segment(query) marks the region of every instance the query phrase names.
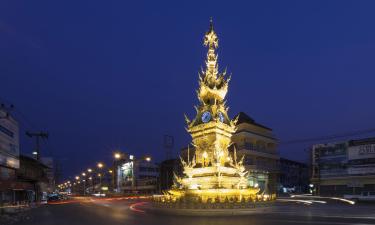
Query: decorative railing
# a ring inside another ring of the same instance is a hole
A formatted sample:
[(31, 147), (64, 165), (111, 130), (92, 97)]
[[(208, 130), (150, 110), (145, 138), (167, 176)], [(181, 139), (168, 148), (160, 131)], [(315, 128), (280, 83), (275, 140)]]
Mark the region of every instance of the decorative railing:
[(243, 145), (237, 145), (237, 150), (241, 150), (243, 149), (251, 151), (255, 151), (258, 152), (271, 154), (276, 155), (277, 153), (277, 151), (275, 150), (269, 149), (265, 147), (258, 147), (251, 144), (245, 144)]

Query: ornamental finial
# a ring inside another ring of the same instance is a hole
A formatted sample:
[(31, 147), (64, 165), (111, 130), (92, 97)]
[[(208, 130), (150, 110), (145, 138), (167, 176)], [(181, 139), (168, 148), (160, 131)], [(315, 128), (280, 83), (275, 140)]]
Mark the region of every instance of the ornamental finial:
[(210, 19), (210, 31), (213, 31), (213, 20), (211, 16)]
[(204, 45), (209, 47), (209, 49), (217, 48), (218, 46), (218, 38), (214, 30), (213, 25), (213, 21), (211, 16), (210, 21), (210, 25), (209, 29), (206, 33), (204, 39)]

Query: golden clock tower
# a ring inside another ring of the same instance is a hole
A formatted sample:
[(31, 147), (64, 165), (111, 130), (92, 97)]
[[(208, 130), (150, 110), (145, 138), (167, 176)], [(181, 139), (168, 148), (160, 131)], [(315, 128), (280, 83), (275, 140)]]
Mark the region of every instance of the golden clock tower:
[(218, 165), (223, 166), (229, 157), (228, 152), (228, 147), (231, 142), (231, 137), (235, 130), (235, 121), (231, 121), (227, 115), (228, 109), (225, 104), (225, 99), (228, 89), (228, 85), (230, 78), (225, 78), (226, 72), (220, 73), (219, 74), (217, 61), (218, 57), (215, 52), (218, 47), (218, 37), (214, 30), (212, 21), (211, 19), (209, 28), (204, 37), (204, 44), (208, 49), (206, 64), (206, 70), (201, 72), (199, 75), (199, 88), (197, 91), (199, 101), (199, 105), (195, 107), (197, 113), (195, 118), (191, 122), (186, 116), (187, 128), (192, 137), (192, 143), (195, 148), (195, 157), (197, 165), (202, 167)]
[[(228, 89), (229, 78), (226, 78), (226, 72), (219, 73), (218, 69), (217, 56), (215, 51), (218, 47), (218, 38), (213, 28), (212, 19), (209, 30), (205, 33), (204, 40), (204, 44), (208, 49), (205, 70), (199, 74), (199, 87), (197, 91), (199, 103), (196, 107), (196, 115), (194, 119), (190, 121), (186, 116), (187, 130), (192, 135), (192, 143), (195, 149), (195, 154), (190, 161), (189, 154), (186, 162), (181, 158), (183, 170), (182, 176), (174, 175), (174, 184), (171, 189), (167, 191), (161, 196), (154, 199), (161, 204), (166, 203), (172, 203), (178, 205), (186, 200), (194, 202), (199, 201), (205, 203), (215, 202), (222, 203), (228, 202), (230, 198), (232, 202), (245, 201), (252, 202), (259, 197), (256, 196), (260, 189), (252, 184), (248, 182), (249, 172), (245, 168), (243, 164), (243, 159), (237, 160), (236, 149), (233, 154), (229, 154), (228, 148), (231, 143), (231, 138), (235, 130), (236, 121), (230, 120), (227, 114), (228, 110), (225, 104), (225, 99)], [(262, 197), (264, 200), (270, 197)]]

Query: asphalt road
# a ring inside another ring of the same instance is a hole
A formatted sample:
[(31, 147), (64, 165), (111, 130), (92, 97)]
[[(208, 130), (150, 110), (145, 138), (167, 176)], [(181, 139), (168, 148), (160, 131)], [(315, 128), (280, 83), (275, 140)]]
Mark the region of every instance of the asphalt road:
[(51, 205), (43, 205), (39, 207), (28, 211), (24, 220), (15, 224), (20, 225), (121, 225), (221, 225), (261, 225), (276, 224), (280, 225), (301, 224), (337, 225), (356, 224), (375, 224), (375, 205), (359, 205), (337, 204), (317, 204), (309, 205), (297, 203), (282, 203), (272, 209), (267, 213), (242, 216), (220, 217), (200, 217), (172, 216), (160, 215), (142, 211), (133, 204), (141, 202), (144, 200), (86, 200), (67, 203)]

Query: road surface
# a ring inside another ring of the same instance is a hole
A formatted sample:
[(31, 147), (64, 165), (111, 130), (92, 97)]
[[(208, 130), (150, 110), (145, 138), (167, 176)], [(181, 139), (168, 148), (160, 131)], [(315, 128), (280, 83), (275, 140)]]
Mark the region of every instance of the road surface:
[(359, 224), (375, 224), (375, 205), (353, 205), (341, 203), (324, 203), (318, 202), (314, 204), (294, 203), (279, 203), (266, 214), (256, 214), (244, 216), (226, 217), (196, 217), (160, 215), (142, 211), (142, 208), (136, 207), (141, 204), (147, 204), (146, 200), (138, 199), (116, 199), (86, 199), (70, 202), (63, 202), (51, 205), (43, 205), (34, 209), (27, 211), (22, 221), (15, 223), (17, 225), (115, 225), (200, 225), (261, 225), (276, 224), (280, 225), (303, 224), (336, 225)]

